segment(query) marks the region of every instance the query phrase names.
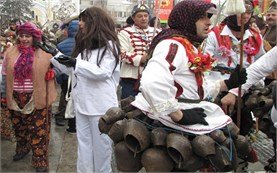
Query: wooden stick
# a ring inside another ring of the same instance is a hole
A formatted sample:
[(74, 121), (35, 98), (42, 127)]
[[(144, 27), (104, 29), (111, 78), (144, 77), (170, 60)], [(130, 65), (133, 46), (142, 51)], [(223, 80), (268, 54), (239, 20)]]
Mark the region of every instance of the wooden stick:
[[(240, 71), (242, 70), (243, 66), (243, 44), (244, 28), (244, 23), (243, 19), (244, 17), (244, 13), (242, 13), (241, 16), (241, 24), (240, 39), (241, 39), (240, 46)], [(241, 86), (240, 84), (238, 90), (238, 94), (237, 103), (238, 101), (237, 110), (237, 125), (240, 129), (241, 112), (241, 102), (242, 104), (241, 95)]]
[[(46, 150), (47, 150), (46, 154), (48, 166), (48, 171), (49, 169), (49, 146), (50, 136), (50, 132), (49, 117), (49, 110), (48, 106), (49, 107), (48, 103), (49, 99), (48, 101), (49, 87), (49, 82), (50, 81), (46, 80), (46, 128), (48, 128), (48, 132), (46, 141), (47, 143), (46, 148), (47, 146)], [(49, 67), (48, 70), (50, 69)]]
[(159, 0), (158, 9), (155, 15), (156, 17), (154, 25), (154, 30), (153, 37), (155, 37), (156, 33), (157, 26), (159, 18), (160, 9), (161, 5), (161, 0)]

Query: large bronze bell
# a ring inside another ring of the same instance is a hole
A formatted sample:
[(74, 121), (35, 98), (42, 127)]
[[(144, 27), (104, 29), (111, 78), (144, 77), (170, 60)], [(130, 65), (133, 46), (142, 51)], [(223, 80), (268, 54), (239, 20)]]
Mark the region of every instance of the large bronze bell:
[(195, 154), (203, 158), (206, 158), (208, 156), (215, 155), (215, 141), (210, 137), (206, 135), (198, 135), (200, 136), (196, 136), (192, 141), (192, 147)]
[(236, 170), (238, 162), (237, 151), (233, 141), (231, 137), (227, 138), (222, 144), (222, 146), (226, 147), (230, 152), (231, 155), (232, 153), (231, 161), (231, 165), (225, 166), (223, 171), (221, 172), (228, 172), (234, 170)]
[(180, 135), (182, 134), (175, 133), (171, 133), (166, 137), (167, 149), (168, 153), (175, 163), (180, 164), (181, 162), (185, 162), (189, 160), (191, 155), (192, 155), (192, 149), (190, 141), (184, 136)]
[(98, 126), (99, 130), (101, 133), (108, 134), (109, 131), (112, 126), (112, 124), (109, 124), (105, 123), (104, 119), (102, 117), (99, 119)]
[(162, 128), (156, 128), (152, 130), (150, 134), (151, 141), (154, 147), (155, 146), (166, 146), (166, 140), (168, 133)]
[(142, 168), (141, 159), (141, 154), (136, 154), (135, 156), (133, 152), (129, 150), (124, 141), (122, 141), (118, 143), (115, 146), (114, 150), (115, 158), (118, 170), (124, 172), (137, 172)]
[(112, 124), (119, 120), (120, 120), (124, 119), (125, 115), (124, 111), (122, 110), (118, 107), (111, 107), (111, 108), (107, 110), (104, 116), (102, 116), (103, 119), (106, 124)]
[(260, 96), (262, 97), (259, 97), (258, 107), (261, 108), (262, 108), (263, 112), (266, 113), (270, 110), (271, 110), (271, 109), (273, 105), (273, 99), (265, 96)]
[(124, 99), (121, 99), (120, 101), (120, 105), (121, 109), (125, 111), (126, 112), (128, 112), (132, 110), (137, 109), (135, 107), (130, 104), (135, 100), (135, 97), (134, 96), (130, 96)]
[(135, 109), (126, 113), (126, 116), (128, 119), (132, 119), (140, 116), (143, 115), (142, 111), (139, 109)]
[(243, 159), (247, 157), (251, 150), (249, 142), (245, 136), (239, 135), (238, 134), (238, 138), (234, 140), (234, 143), (236, 147), (238, 155), (239, 158)]
[(144, 150), (149, 147), (150, 143), (150, 134), (148, 130), (145, 125), (141, 123), (134, 119), (129, 119), (126, 124), (126, 128), (124, 130), (124, 139), (128, 148), (135, 153), (138, 153)]
[(149, 148), (143, 152), (141, 160), (142, 164), (146, 171), (147, 172), (170, 172), (174, 167), (174, 163), (172, 159), (171, 159), (166, 150), (167, 149), (157, 148)]
[(205, 160), (202, 158), (193, 153), (190, 157), (186, 162), (182, 162), (181, 164), (176, 164), (176, 168), (179, 170), (181, 170), (185, 172), (194, 172), (198, 170), (199, 170), (205, 166)]
[(267, 135), (269, 135), (270, 126), (272, 123), (271, 118), (270, 120), (269, 114), (265, 114), (263, 117), (258, 119), (259, 129), (260, 130)]
[(224, 142), (226, 140), (226, 136), (224, 135), (223, 131), (222, 131), (218, 129), (216, 130), (214, 130), (214, 131), (210, 133), (210, 137), (217, 142), (220, 143)]
[(258, 98), (256, 97), (252, 97), (250, 96), (245, 102), (245, 106), (251, 110), (256, 107), (257, 107), (258, 103)]
[(238, 135), (240, 130), (234, 122), (232, 122), (229, 124), (224, 128), (222, 130), (226, 136), (230, 136), (230, 134), (232, 138), (235, 139), (236, 139)]
[(124, 120), (120, 120), (114, 123), (108, 133), (108, 136), (113, 140), (114, 144), (115, 144), (123, 140), (124, 140), (124, 137), (123, 133), (126, 126), (127, 120), (128, 119), (122, 119)]
[(220, 146), (216, 145), (215, 148), (216, 154), (209, 157), (210, 163), (211, 161), (211, 164), (215, 166), (217, 170), (218, 171), (222, 172), (226, 167), (231, 166), (231, 162), (230, 158), (233, 157), (229, 154), (231, 154), (229, 150), (229, 149), (224, 146)]

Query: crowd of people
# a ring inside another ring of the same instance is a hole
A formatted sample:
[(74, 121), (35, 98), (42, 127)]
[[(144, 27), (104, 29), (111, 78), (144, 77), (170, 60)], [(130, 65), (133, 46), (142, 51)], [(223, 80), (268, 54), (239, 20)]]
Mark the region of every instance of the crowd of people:
[[(244, 0), (245, 13), (228, 16), (216, 26), (212, 26), (211, 17), (218, 14), (217, 6), (212, 3), (200, 0), (183, 0), (175, 5), (169, 16), (166, 28), (162, 28), (158, 18), (151, 16), (150, 8), (143, 3), (134, 6), (130, 16), (126, 21), (126, 26), (118, 29), (111, 16), (103, 9), (96, 7), (90, 7), (81, 12), (79, 16), (61, 25), (60, 29), (64, 32), (63, 38), (59, 37), (54, 43), (50, 44), (45, 32), (32, 22), (20, 22), (16, 20), (12, 20), (8, 29), (1, 36), (1, 136), (16, 140), (16, 146), (13, 161), (20, 161), (32, 150), (32, 164), (38, 172), (49, 172), (49, 162), (48, 149), (50, 137), (51, 118), (55, 117), (56, 126), (65, 126), (66, 95), (70, 94), (73, 102), (74, 118), (68, 119), (67, 132), (77, 134), (78, 145), (77, 172), (112, 172), (111, 162), (113, 150), (112, 141), (106, 134), (101, 134), (98, 126), (99, 120), (111, 107), (120, 107), (119, 101), (131, 96), (135, 98), (131, 105), (139, 109), (149, 118), (159, 122), (166, 126), (180, 131), (197, 135), (207, 134), (225, 127), (233, 122), (238, 123), (235, 108), (238, 93), (246, 96), (251, 86), (262, 87), (277, 79), (276, 43), (277, 6), (275, 0), (266, 12), (264, 18), (254, 14), (254, 6), (252, 0)], [(250, 135), (253, 130), (254, 121), (251, 110), (242, 106), (240, 111), (243, 112), (240, 121), (240, 134), (244, 136)], [(57, 87), (61, 88), (58, 112), (53, 115), (51, 105), (56, 101), (58, 93)], [(275, 101), (271, 111), (271, 118), (275, 127), (277, 122), (276, 105)], [(275, 153), (272, 160), (276, 160), (276, 136), (273, 140)], [(276, 101), (276, 93), (272, 99)]]

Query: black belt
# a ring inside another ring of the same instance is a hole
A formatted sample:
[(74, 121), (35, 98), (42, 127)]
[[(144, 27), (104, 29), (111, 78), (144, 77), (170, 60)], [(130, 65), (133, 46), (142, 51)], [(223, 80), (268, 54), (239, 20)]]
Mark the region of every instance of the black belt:
[(190, 99), (178, 98), (178, 102), (187, 103), (199, 103), (204, 100), (196, 99)]

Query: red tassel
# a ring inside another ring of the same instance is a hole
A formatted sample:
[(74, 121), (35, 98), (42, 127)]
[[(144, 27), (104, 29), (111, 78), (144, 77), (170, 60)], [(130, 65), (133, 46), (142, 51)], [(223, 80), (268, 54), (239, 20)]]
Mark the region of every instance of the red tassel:
[(251, 149), (251, 150), (248, 155), (247, 160), (249, 162), (254, 163), (258, 161), (258, 157), (256, 152), (252, 146)]

